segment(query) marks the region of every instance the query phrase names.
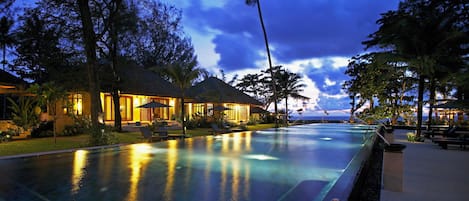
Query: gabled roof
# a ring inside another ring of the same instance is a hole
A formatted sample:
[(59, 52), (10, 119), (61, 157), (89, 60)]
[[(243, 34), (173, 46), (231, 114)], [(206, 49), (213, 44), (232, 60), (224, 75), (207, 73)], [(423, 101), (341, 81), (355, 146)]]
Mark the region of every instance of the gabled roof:
[(0, 70), (0, 85), (10, 85), (14, 86), (19, 85), (23, 85), (27, 83), (23, 80), (3, 70)]
[(127, 94), (144, 95), (154, 96), (169, 97), (180, 97), (180, 90), (172, 84), (161, 77), (152, 71), (145, 69), (142, 67), (134, 65), (129, 65), (122, 68), (118, 69), (118, 73), (122, 81), (120, 84), (120, 89), (121, 93)]
[(27, 82), (3, 70), (0, 70), (0, 94), (25, 94), (24, 88), (26, 87), (27, 83)]
[(244, 104), (261, 105), (263, 104), (250, 96), (235, 88), (231, 86), (219, 79), (215, 77), (210, 77), (199, 83), (194, 86), (188, 90), (188, 96), (194, 99), (194, 102), (201, 102), (224, 103), (235, 103)]

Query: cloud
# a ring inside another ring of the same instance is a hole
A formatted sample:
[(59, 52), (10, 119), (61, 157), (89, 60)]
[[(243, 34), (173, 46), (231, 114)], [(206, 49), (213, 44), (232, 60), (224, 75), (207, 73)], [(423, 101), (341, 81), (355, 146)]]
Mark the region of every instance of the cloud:
[[(288, 63), (294, 60), (316, 57), (344, 56), (349, 57), (357, 54), (363, 50), (361, 43), (366, 37), (377, 29), (375, 22), (379, 17), (380, 13), (396, 8), (398, 0), (382, 1), (359, 0), (353, 1), (334, 0), (324, 1), (300, 0), (295, 2), (281, 1), (263, 1), (262, 6), (264, 19), (271, 46), (276, 48), (271, 53), (281, 63)], [(209, 28), (221, 31), (213, 41), (217, 47), (216, 51), (221, 55), (220, 67), (235, 67), (224, 57), (230, 57), (233, 49), (237, 50), (246, 47), (246, 42), (250, 44), (249, 49), (264, 50), (263, 38), (256, 9), (245, 5), (243, 1), (226, 1), (220, 6), (207, 7), (206, 2), (194, 1), (189, 7), (186, 18), (190, 18), (197, 29), (202, 30)], [(250, 58), (245, 54), (252, 54), (255, 50), (238, 52), (241, 58)], [(237, 37), (225, 37), (226, 34), (239, 36)], [(248, 33), (252, 38), (245, 37)], [(238, 66), (243, 68), (248, 66)]]
[[(363, 51), (362, 41), (366, 40), (368, 35), (377, 30), (376, 20), (380, 19), (380, 14), (397, 8), (399, 0), (374, 1), (364, 0), (345, 1), (341, 0), (298, 0), (293, 2), (287, 1), (262, 1), (262, 9), (272, 55), (273, 65), (281, 65), (294, 72), (303, 75), (303, 79), (308, 86), (303, 94), (311, 98), (308, 110), (321, 108), (329, 110), (338, 110), (350, 107), (348, 98), (342, 90), (342, 83), (350, 78), (343, 73), (350, 57), (359, 54)], [(197, 58), (208, 62), (199, 62), (212, 68), (215, 66), (224, 69), (226, 73), (231, 74), (242, 72), (264, 70), (267, 66), (267, 61), (264, 41), (256, 7), (245, 6), (245, 1), (219, 1), (215, 4), (209, 0), (176, 0), (183, 2), (183, 16), (184, 26), (199, 36), (210, 38), (210, 40), (204, 40), (205, 45), (196, 44), (196, 52), (202, 52), (197, 46), (207, 48)]]

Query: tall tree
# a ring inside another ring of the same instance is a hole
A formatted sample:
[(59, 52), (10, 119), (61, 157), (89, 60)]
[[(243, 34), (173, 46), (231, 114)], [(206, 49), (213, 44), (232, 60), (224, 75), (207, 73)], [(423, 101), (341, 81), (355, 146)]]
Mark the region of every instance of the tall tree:
[(280, 96), (285, 99), (285, 117), (284, 122), (288, 127), (288, 98), (290, 97), (296, 99), (305, 100), (309, 100), (309, 98), (301, 95), (300, 94), (306, 86), (305, 84), (301, 82), (301, 76), (298, 74), (290, 72), (287, 70), (281, 70), (276, 73), (278, 81), (279, 85), (278, 89), (280, 89)]
[(88, 0), (79, 0), (78, 3), (79, 10), (82, 27), (82, 31), (86, 56), (86, 65), (88, 77), (88, 84), (90, 96), (91, 106), (91, 126), (92, 124), (91, 136), (92, 144), (101, 144), (99, 137), (101, 135), (99, 127), (99, 119), (98, 119), (101, 108), (100, 107), (99, 84), (96, 67), (97, 69), (96, 42), (96, 35), (94, 31), (93, 24), (90, 11), (89, 2)]
[(181, 91), (180, 97), (181, 99), (181, 118), (183, 135), (185, 135), (185, 123), (186, 119), (185, 110), (185, 103), (186, 91), (192, 86), (194, 81), (201, 75), (202, 71), (201, 69), (196, 67), (197, 63), (196, 64), (194, 58), (194, 62), (189, 64), (180, 64), (176, 63), (166, 66), (161, 72), (168, 77), (171, 83), (178, 87)]
[(369, 36), (370, 40), (364, 42), (367, 47), (371, 47), (375, 46), (390, 49), (407, 63), (410, 71), (414, 72), (418, 80), (417, 123), (417, 135), (421, 136), (422, 116), (426, 80), (432, 79), (436, 68), (443, 58), (451, 57), (460, 58), (464, 55), (467, 55), (467, 48), (463, 48), (467, 41), (467, 23), (467, 19), (461, 19), (459, 16), (463, 13), (467, 12), (467, 4), (462, 1), (437, 1), (415, 0), (408, 0), (400, 3), (397, 11), (390, 11), (382, 15), (382, 18), (377, 21), (380, 27), (377, 31)]
[(50, 73), (58, 72), (65, 66), (69, 55), (64, 52), (59, 43), (60, 37), (59, 29), (55, 26), (47, 22), (40, 14), (38, 9), (30, 9), (22, 17), (24, 22), (18, 29), (16, 36), (17, 43), (16, 50), (17, 57), (14, 61), (14, 65), (12, 70), (24, 78), (32, 80), (36, 83), (43, 83), (49, 80), (51, 80)]
[(111, 0), (95, 6), (103, 13), (95, 18), (95, 21), (107, 28), (102, 29), (102, 36), (98, 38), (98, 47), (99, 57), (102, 60), (107, 61), (105, 66), (110, 67), (102, 71), (100, 78), (103, 88), (111, 93), (114, 106), (114, 128), (118, 131), (122, 130), (120, 107), (120, 94), (119, 94), (121, 79), (117, 71), (123, 60), (130, 59), (130, 55), (127, 50), (131, 48), (129, 41), (132, 41), (132, 36), (135, 35), (137, 20), (138, 22), (137, 12), (133, 3), (120, 0)]
[(132, 50), (133, 58), (139, 65), (149, 68), (158, 72), (158, 68), (163, 68), (168, 65), (171, 65), (175, 63), (186, 64), (193, 62), (194, 56), (194, 50), (190, 38), (185, 35), (182, 29), (181, 20), (181, 11), (172, 6), (169, 6), (160, 2), (148, 1), (140, 5), (139, 9), (147, 11), (139, 14), (141, 19), (138, 23), (137, 32), (135, 36), (134, 42)]
[(14, 43), (15, 42), (12, 32), (11, 34), (12, 26), (14, 21), (5, 16), (2, 16), (0, 20), (0, 46), (2, 50), (2, 54), (3, 58), (1, 63), (2, 63), (3, 70), (6, 70), (5, 67), (7, 63), (6, 57), (7, 51), (6, 53), (7, 47), (11, 47)]
[[(245, 1), (247, 5), (252, 6), (256, 5), (259, 17), (259, 18), (263, 33), (265, 45), (268, 59), (270, 72), (271, 73), (271, 77), (274, 77), (274, 71), (273, 69), (271, 56), (269, 46), (267, 34), (266, 29), (264, 23), (261, 6), (260, 0), (247, 0)], [(275, 127), (278, 127), (278, 108), (277, 104), (278, 100), (278, 93), (276, 89), (277, 84), (276, 84), (274, 79), (271, 79), (272, 85), (274, 103), (275, 123)]]

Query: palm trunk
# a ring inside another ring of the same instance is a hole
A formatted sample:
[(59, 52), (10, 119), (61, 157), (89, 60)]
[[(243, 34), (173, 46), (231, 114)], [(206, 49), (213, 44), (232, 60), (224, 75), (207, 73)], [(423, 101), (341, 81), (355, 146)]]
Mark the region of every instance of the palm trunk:
[(185, 103), (184, 93), (181, 98), (181, 116), (182, 128), (182, 132), (185, 137), (186, 132), (184, 131), (186, 131), (185, 126), (185, 109), (184, 104), (185, 106), (184, 101)]
[(285, 126), (289, 127), (288, 126), (288, 97), (285, 97)]
[(274, 99), (274, 103), (275, 123), (275, 127), (278, 128), (278, 112), (277, 101), (278, 99), (274, 75), (272, 64), (270, 51), (268, 41), (268, 39), (264, 23), (262, 15), (261, 6), (260, 0), (257, 0), (257, 5), (259, 17), (263, 32), (265, 45), (268, 58), (270, 72), (272, 80), (271, 79), (273, 92)]
[(427, 130), (430, 129), (432, 123), (432, 119), (433, 107), (435, 103), (436, 89), (435, 81), (433, 78), (430, 83), (430, 100), (430, 104), (428, 116), (429, 119), (428, 120)]
[(423, 75), (420, 75), (419, 79), (418, 88), (418, 98), (417, 117), (417, 123), (416, 132), (417, 130), (416, 136), (419, 137), (421, 136), (421, 130), (423, 115), (422, 117), (423, 111), (423, 103), (424, 85), (425, 79)]
[(6, 45), (3, 45), (2, 50), (3, 48), (3, 55), (2, 64), (3, 70), (5, 70), (6, 60)]

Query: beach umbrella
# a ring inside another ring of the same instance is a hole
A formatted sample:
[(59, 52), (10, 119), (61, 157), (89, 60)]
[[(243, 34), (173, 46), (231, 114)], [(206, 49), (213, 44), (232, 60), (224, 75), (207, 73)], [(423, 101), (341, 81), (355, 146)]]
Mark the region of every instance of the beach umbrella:
[(153, 109), (156, 108), (167, 108), (172, 106), (168, 105), (162, 103), (156, 102), (152, 100), (151, 102), (138, 106), (136, 107), (139, 108), (146, 108), (151, 109), (150, 113), (151, 117), (150, 117), (152, 121), (153, 115)]
[(211, 110), (216, 111), (221, 111), (230, 110), (232, 109), (219, 105), (218, 106), (214, 106)]
[(153, 101), (150, 102), (136, 107), (141, 108), (161, 108), (170, 107), (172, 106), (161, 103)]

